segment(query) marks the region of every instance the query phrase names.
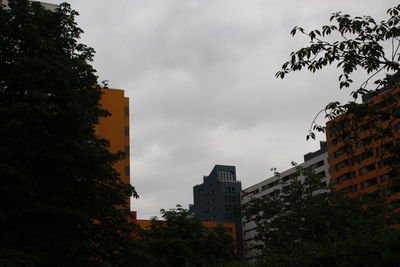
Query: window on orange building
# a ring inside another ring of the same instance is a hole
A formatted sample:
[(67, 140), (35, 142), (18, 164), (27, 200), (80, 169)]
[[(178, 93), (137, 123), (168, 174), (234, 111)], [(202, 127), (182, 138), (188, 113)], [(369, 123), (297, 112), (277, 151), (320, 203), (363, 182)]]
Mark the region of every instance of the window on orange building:
[(130, 167), (129, 166), (125, 166), (125, 176), (130, 176)]
[(371, 179), (370, 179), (361, 183), (361, 187), (364, 189), (366, 188), (377, 184), (377, 179), (376, 177)]
[(357, 192), (358, 190), (358, 185), (356, 184), (352, 185), (351, 185), (342, 189), (342, 190), (344, 193)]
[(363, 174), (367, 173), (376, 169), (374, 162), (373, 164), (368, 165), (359, 169), (359, 175), (363, 175)]
[(394, 176), (394, 175), (389, 173), (385, 173), (387, 174), (382, 175), (379, 177), (381, 182), (384, 182), (389, 180), (395, 177)]
[(339, 149), (331, 154), (332, 159), (333, 158), (336, 158), (344, 154), (345, 152), (346, 151), (342, 148)]
[(382, 155), (386, 152), (387, 153), (390, 148), (393, 147), (394, 144), (392, 140), (391, 142), (389, 142), (385, 144), (380, 146), (381, 147), (376, 148), (376, 154), (378, 155)]
[(385, 158), (387, 159), (380, 160), (378, 163), (378, 167), (381, 168), (382, 168), (389, 165), (389, 158)]
[(355, 171), (350, 171), (352, 172), (348, 172), (340, 176), (333, 180), (332, 179), (332, 183), (339, 183), (344, 181), (355, 177), (356, 175)]
[(356, 160), (361, 161), (362, 161), (369, 158), (373, 157), (373, 152), (369, 151), (367, 151), (361, 154), (356, 157)]
[(352, 163), (351, 159), (346, 159), (342, 161), (337, 164), (333, 167), (333, 171), (337, 171), (347, 166), (351, 165), (351, 161)]

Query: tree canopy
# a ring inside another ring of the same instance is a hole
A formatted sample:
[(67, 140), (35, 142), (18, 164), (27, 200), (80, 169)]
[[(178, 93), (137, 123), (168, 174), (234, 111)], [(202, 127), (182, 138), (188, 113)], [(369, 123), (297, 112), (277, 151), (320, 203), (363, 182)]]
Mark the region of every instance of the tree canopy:
[(2, 229), (0, 236), (0, 266), (93, 266), (100, 262), (112, 262), (114, 266), (122, 266), (127, 259), (124, 254), (127, 247), (131, 245), (131, 229), (127, 222), (128, 211), (118, 207), (125, 206), (126, 198), (137, 194), (131, 185), (123, 184), (113, 165), (121, 156), (108, 151), (108, 141), (100, 138), (93, 133), (100, 116), (106, 116), (108, 112), (100, 108), (101, 89), (98, 85), (94, 68), (90, 65), (95, 51), (78, 41), (82, 32), (73, 18), (79, 14), (64, 3), (54, 12), (45, 9), (39, 3), (25, 0), (9, 0), (7, 6), (0, 4), (0, 194), (1, 199), (0, 222)]
[(260, 252), (258, 259), (259, 266), (396, 266), (400, 264), (400, 257), (398, 253), (400, 237), (400, 229), (389, 227), (399, 223), (399, 214), (395, 212), (397, 206), (380, 196), (381, 191), (349, 197), (343, 192), (332, 190), (321, 182), (321, 176), (316, 174), (310, 169), (298, 168), (298, 176), (293, 176), (274, 194), (269, 194), (262, 198), (253, 199), (244, 206), (243, 211), (244, 219), (255, 222), (257, 227), (257, 234), (256, 238)]
[(147, 255), (151, 255), (144, 266), (228, 266), (236, 260), (236, 255), (234, 251), (235, 244), (232, 237), (222, 225), (210, 231), (206, 231), (203, 226), (201, 221), (196, 218), (192, 213), (178, 205), (175, 209), (167, 210), (161, 209), (162, 220), (158, 220), (157, 218), (153, 218), (148, 229), (137, 229), (138, 237), (142, 246), (147, 253)]
[[(388, 188), (382, 186), (370, 193), (348, 194), (323, 185), (319, 176), (307, 169), (299, 169), (298, 173), (305, 177), (304, 183), (297, 177), (291, 177), (276, 194), (269, 195), (263, 198), (250, 201), (244, 208), (244, 218), (255, 221), (257, 228), (260, 253), (258, 263), (269, 266), (396, 266), (400, 264), (399, 248), (400, 234), (399, 228), (392, 226), (399, 225), (399, 200), (393, 197), (382, 197), (388, 195)], [(355, 17), (339, 12), (331, 16), (332, 25), (326, 25), (317, 30), (307, 31), (300, 27), (296, 27), (291, 31), (292, 35), (300, 33), (309, 37), (310, 44), (290, 54), (290, 58), (275, 75), (279, 78), (283, 78), (291, 72), (305, 70), (315, 72), (333, 64), (342, 72), (339, 77), (339, 88), (353, 88), (351, 95), (353, 100), (344, 104), (337, 102), (330, 103), (321, 111), (329, 121), (327, 134), (336, 136), (344, 145), (344, 151), (351, 154), (358, 145), (364, 145), (367, 149), (373, 149), (369, 145), (378, 140), (383, 142), (389, 138), (396, 138), (396, 125), (400, 117), (397, 91), (389, 91), (399, 85), (400, 55), (400, 5), (387, 10), (389, 18), (378, 23), (369, 16)], [(399, 154), (400, 149), (399, 142), (390, 151), (390, 166), (393, 173), (398, 173)], [(325, 131), (325, 125), (319, 125), (314, 119), (306, 139), (315, 138), (315, 131)], [(354, 85), (352, 78), (355, 71), (363, 71), (367, 73), (365, 81), (359, 85)], [(392, 92), (381, 96), (380, 100), (363, 103), (356, 102), (360, 96), (372, 98), (386, 91)], [(366, 138), (360, 140), (360, 132)], [(382, 73), (390, 74), (383, 78)], [(354, 157), (353, 164), (358, 160)], [(394, 187), (390, 184), (390, 191)], [(386, 124), (380, 123), (389, 120)]]

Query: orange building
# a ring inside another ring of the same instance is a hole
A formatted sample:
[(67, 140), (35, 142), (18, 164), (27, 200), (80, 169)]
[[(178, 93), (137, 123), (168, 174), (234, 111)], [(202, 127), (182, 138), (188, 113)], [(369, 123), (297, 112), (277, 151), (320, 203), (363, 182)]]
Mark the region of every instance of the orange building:
[[(126, 157), (115, 164), (115, 169), (119, 172), (122, 182), (129, 184), (130, 182), (130, 164), (129, 147), (130, 143), (129, 136), (129, 99), (124, 96), (124, 90), (110, 89), (102, 89), (103, 94), (100, 102), (103, 108), (107, 110), (111, 113), (111, 116), (101, 118), (98, 125), (95, 130), (97, 135), (108, 140), (110, 144), (109, 150), (114, 153), (120, 151), (124, 152)], [(130, 208), (130, 201), (128, 198), (127, 203), (127, 207)]]
[[(216, 228), (221, 227), (225, 228), (227, 233), (232, 237), (235, 243), (236, 243), (236, 227), (235, 223), (212, 222), (205, 221), (202, 222), (202, 223), (204, 231), (207, 232), (211, 232), (215, 231)], [(144, 230), (149, 229), (150, 223), (151, 225), (151, 220), (145, 220), (137, 219), (137, 212), (135, 211), (131, 211), (132, 218), (131, 221), (139, 226)]]
[(236, 224), (234, 223), (219, 222), (215, 222), (203, 221), (202, 224), (204, 228), (204, 230), (208, 232), (212, 232), (215, 231), (216, 228), (221, 227), (225, 228), (227, 233), (232, 236), (233, 239), (236, 244)]
[[(350, 117), (349, 127), (355, 126), (358, 136), (358, 140), (350, 141), (352, 148), (352, 153), (348, 153), (344, 148), (345, 141), (343, 141), (346, 137), (338, 137), (336, 133), (329, 134), (332, 123), (327, 123), (328, 158), (330, 169), (331, 183), (336, 190), (343, 190), (351, 194), (357, 193), (374, 191), (378, 185), (384, 185), (396, 178), (391, 174), (391, 170), (387, 165), (387, 159), (392, 156), (388, 151), (393, 145), (400, 141), (400, 134), (398, 131), (400, 128), (400, 120), (389, 116), (385, 115), (385, 106), (380, 114), (373, 115), (373, 118), (369, 117), (364, 117), (359, 120), (354, 119), (351, 114), (345, 114), (337, 117), (333, 122), (338, 122), (346, 116)], [(390, 90), (383, 89), (379, 95), (374, 97), (369, 97), (364, 101), (364, 105), (375, 105), (383, 104), (383, 99), (391, 99), (391, 107), (399, 107), (400, 103), (399, 99), (400, 93), (400, 86)], [(393, 136), (378, 138), (377, 132), (374, 126), (370, 127), (371, 122), (382, 129), (393, 128)], [(367, 121), (370, 126), (363, 127), (366, 123)]]

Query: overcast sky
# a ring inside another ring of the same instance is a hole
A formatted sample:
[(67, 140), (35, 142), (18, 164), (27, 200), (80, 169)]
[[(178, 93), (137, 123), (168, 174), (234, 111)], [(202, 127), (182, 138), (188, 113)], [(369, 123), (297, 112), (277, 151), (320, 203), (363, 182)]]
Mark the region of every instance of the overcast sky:
[[(193, 201), (192, 187), (202, 182), (202, 175), (208, 175), (215, 164), (235, 165), (243, 189), (272, 176), (270, 168), (275, 167), (282, 171), (286, 170), (292, 160), (301, 163), (304, 154), (319, 149), (318, 141), (306, 141), (305, 137), (311, 122), (318, 111), (331, 101), (348, 99), (349, 90), (338, 91), (337, 72), (333, 67), (316, 74), (304, 72), (291, 74), (281, 81), (274, 76), (291, 52), (307, 44), (307, 40), (299, 36), (293, 38), (289, 33), (294, 26), (299, 25), (309, 30), (328, 23), (331, 13), (341, 11), (355, 15), (370, 15), (379, 20), (385, 18), (385, 11), (399, 2), (392, 0), (379, 1), (375, 0), (201, 0), (70, 0), (71, 7), (81, 13), (76, 22), (85, 31), (81, 41), (97, 50), (94, 65), (98, 72), (99, 80), (108, 80), (110, 88), (124, 89), (130, 99), (131, 147), (131, 182), (137, 189), (141, 199), (132, 201), (132, 209), (138, 211), (139, 218), (145, 219), (159, 214), (161, 208), (169, 209), (179, 203), (186, 207)], [(47, 0), (47, 2), (58, 4), (57, 0)]]

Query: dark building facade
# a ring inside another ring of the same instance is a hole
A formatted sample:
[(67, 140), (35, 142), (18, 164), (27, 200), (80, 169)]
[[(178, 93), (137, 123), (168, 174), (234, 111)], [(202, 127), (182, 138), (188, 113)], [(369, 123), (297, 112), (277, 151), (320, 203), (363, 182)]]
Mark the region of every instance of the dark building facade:
[(208, 176), (203, 176), (203, 183), (193, 187), (194, 204), (190, 206), (190, 210), (202, 221), (220, 222), (229, 223), (236, 223), (238, 251), (240, 254), (242, 250), (242, 230), (241, 219), (238, 213), (241, 206), (241, 200), (240, 196), (241, 190), (241, 182), (236, 180), (236, 170), (235, 166), (215, 165), (211, 172)]

